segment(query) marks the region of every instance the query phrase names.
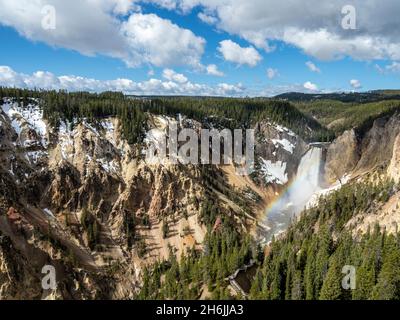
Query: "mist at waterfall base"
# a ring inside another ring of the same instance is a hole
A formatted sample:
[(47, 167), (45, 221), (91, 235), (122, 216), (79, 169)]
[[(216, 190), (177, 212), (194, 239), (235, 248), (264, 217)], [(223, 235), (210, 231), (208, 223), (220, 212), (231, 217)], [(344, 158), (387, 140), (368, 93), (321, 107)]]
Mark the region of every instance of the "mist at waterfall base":
[(304, 210), (307, 203), (315, 192), (321, 190), (321, 177), (322, 155), (322, 148), (318, 147), (311, 147), (307, 153), (302, 158), (299, 165), (295, 179), (293, 181), (284, 191), (266, 210), (266, 217), (263, 224), (267, 227), (267, 230), (263, 232), (263, 242), (267, 242), (271, 241), (273, 236), (276, 236), (285, 231), (295, 216)]

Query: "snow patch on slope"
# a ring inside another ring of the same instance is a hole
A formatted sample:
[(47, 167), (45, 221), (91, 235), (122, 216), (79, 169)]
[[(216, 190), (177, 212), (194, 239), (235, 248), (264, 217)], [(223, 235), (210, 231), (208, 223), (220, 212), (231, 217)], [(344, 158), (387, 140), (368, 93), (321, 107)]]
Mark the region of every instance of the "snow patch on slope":
[(287, 151), (292, 154), (295, 147), (289, 140), (285, 139), (271, 139), (271, 140), (276, 148), (283, 147), (283, 149)]
[(291, 136), (295, 137), (297, 135), (294, 132), (289, 129), (278, 124), (270, 124), (273, 125), (279, 132), (283, 133), (287, 133), (290, 137)]
[(71, 130), (72, 123), (61, 121), (59, 128), (59, 143), (60, 147), (61, 155), (64, 160), (68, 160), (68, 159), (73, 157), (73, 137), (76, 133), (76, 129)]
[[(43, 112), (37, 104), (29, 104), (22, 108), (19, 104), (8, 99), (4, 99), (3, 102), (2, 108), (5, 114), (10, 118), (12, 127), (19, 136), (24, 129), (30, 129), (34, 130), (41, 139), (42, 146), (47, 147), (47, 137), (46, 139), (47, 130), (46, 125), (43, 119)], [(30, 146), (33, 142), (30, 140), (26, 140), (24, 143), (25, 146)]]
[(281, 161), (274, 162), (260, 158), (261, 164), (261, 169), (260, 169), (263, 176), (265, 177), (266, 183), (275, 183), (283, 185), (287, 183), (288, 181), (288, 177), (286, 171), (286, 163)]

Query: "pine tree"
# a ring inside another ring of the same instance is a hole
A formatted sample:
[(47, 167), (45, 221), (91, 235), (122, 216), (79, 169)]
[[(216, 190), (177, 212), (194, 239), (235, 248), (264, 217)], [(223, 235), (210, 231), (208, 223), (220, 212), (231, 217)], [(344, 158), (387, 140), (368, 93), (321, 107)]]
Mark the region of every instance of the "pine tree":
[(378, 277), (378, 282), (375, 287), (373, 291), (372, 298), (382, 300), (396, 300), (400, 299), (400, 272), (399, 274), (400, 267), (400, 252), (399, 248), (394, 247), (389, 249), (390, 250), (385, 256), (382, 267)]
[(339, 261), (338, 255), (337, 254), (332, 257), (331, 264), (327, 273), (326, 277), (324, 281), (321, 289), (319, 298), (322, 300), (338, 300), (342, 298), (342, 280), (343, 276), (341, 273), (341, 265)]

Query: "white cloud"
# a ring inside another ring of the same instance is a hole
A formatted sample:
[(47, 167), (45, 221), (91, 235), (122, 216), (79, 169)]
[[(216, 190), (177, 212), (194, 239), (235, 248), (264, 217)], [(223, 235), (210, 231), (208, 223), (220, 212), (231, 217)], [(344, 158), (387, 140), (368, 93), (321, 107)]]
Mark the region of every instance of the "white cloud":
[(207, 24), (213, 25), (213, 24), (217, 23), (218, 19), (214, 16), (203, 12), (199, 12), (201, 13), (198, 13), (198, 18), (202, 21)]
[(400, 62), (396, 61), (394, 61), (384, 66), (378, 65), (380, 64), (375, 64), (375, 68), (379, 73), (383, 75), (385, 74), (396, 73), (400, 73)]
[(255, 66), (262, 60), (261, 56), (255, 48), (251, 46), (245, 48), (240, 46), (236, 43), (230, 40), (225, 40), (220, 42), (220, 46), (218, 47), (218, 51), (222, 54), (225, 60), (242, 65), (246, 64), (251, 67)]
[(400, 38), (398, 43), (391, 43), (383, 38), (367, 36), (359, 36), (352, 38), (344, 38), (337, 34), (330, 32), (325, 29), (321, 29), (314, 31), (310, 31), (300, 30), (292, 28), (285, 31), (283, 39), (287, 43), (295, 45), (303, 49), (305, 53), (323, 60), (332, 60), (341, 59), (346, 56), (350, 56), (358, 60), (393, 59), (400, 58)]
[(353, 80), (350, 80), (350, 84), (352, 87), (352, 88), (356, 89), (360, 89), (362, 86), (359, 80), (355, 79), (351, 79)]
[(245, 89), (241, 83), (240, 83), (236, 85), (224, 83), (219, 83), (214, 90), (216, 96), (224, 96), (228, 95), (231, 96), (244, 95), (244, 91)]
[[(256, 47), (268, 52), (275, 48), (269, 44), (277, 40), (296, 46), (309, 55), (322, 60), (338, 59), (348, 56), (361, 60), (388, 59), (392, 61), (400, 61), (400, 20), (397, 15), (400, 10), (400, 0), (355, 0), (351, 1), (357, 10), (357, 30), (345, 30), (341, 27), (340, 18), (341, 7), (348, 4), (348, 0), (337, 0), (333, 5), (330, 1), (308, 0), (306, 5), (301, 1), (255, 0), (81, 0), (78, 7), (75, 1), (55, 0), (0, 0), (0, 24), (15, 28), (21, 35), (31, 40), (44, 42), (52, 46), (74, 50), (86, 55), (101, 54), (121, 59), (132, 66), (148, 63), (164, 67), (172, 67), (177, 64), (198, 66), (204, 51), (205, 40), (192, 32), (156, 15), (139, 13), (141, 3), (152, 3), (165, 8), (185, 13), (197, 7), (199, 19), (231, 34), (238, 35)], [(57, 21), (56, 30), (44, 30), (41, 26), (42, 15), (41, 11), (44, 5), (53, 5), (56, 9)], [(255, 57), (259, 57), (258, 52), (250, 46)]]
[(193, 34), (193, 32), (187, 29), (183, 29), (170, 21), (159, 17), (153, 14), (146, 14), (136, 13), (131, 15), (127, 21), (122, 24), (121, 32), (124, 36), (130, 49), (131, 57), (128, 64), (135, 66), (146, 62), (158, 66), (190, 65), (194, 67), (198, 67), (204, 51), (205, 40)]
[(140, 95), (188, 95), (211, 96), (244, 96), (246, 88), (241, 84), (234, 84), (220, 83), (214, 86), (210, 86), (205, 84), (192, 83), (186, 77), (171, 70), (164, 70), (163, 74), (167, 81), (152, 78), (146, 81), (136, 82), (128, 79), (100, 80), (71, 75), (57, 76), (49, 72), (39, 71), (29, 75), (16, 72), (7, 66), (0, 66), (0, 86), (28, 88), (53, 89), (56, 90), (100, 92), (105, 91), (121, 91), (127, 94)]
[[(90, 56), (101, 54), (121, 59), (126, 62), (128, 66), (136, 67), (142, 64), (151, 64), (157, 66), (164, 66), (187, 65), (197, 68), (199, 64), (204, 51), (205, 40), (195, 35), (192, 31), (180, 27), (169, 20), (161, 18), (154, 14), (144, 14), (132, 11), (139, 10), (135, 0), (85, 0), (79, 1), (79, 7), (75, 1), (53, 0), (18, 0), (0, 0), (0, 24), (15, 28), (21, 35), (31, 40), (44, 42), (52, 46), (71, 49)], [(52, 30), (46, 30), (42, 28), (41, 23), (43, 16), (41, 11), (44, 5), (53, 5), (56, 10), (56, 28)]]
[[(179, 64), (197, 65), (204, 50), (204, 40), (191, 32), (155, 15), (134, 13), (131, 22), (129, 16), (132, 12), (140, 10), (140, 3), (152, 3), (168, 9), (186, 13), (198, 6), (199, 18), (231, 34), (238, 35), (258, 48), (271, 51), (270, 41), (280, 40), (298, 47), (309, 55), (324, 60), (338, 59), (348, 56), (361, 60), (388, 59), (394, 61), (400, 61), (400, 20), (397, 15), (400, 10), (400, 1), (396, 0), (351, 0), (357, 11), (357, 30), (349, 32), (341, 27), (340, 18), (341, 7), (348, 4), (348, 0), (337, 0), (333, 5), (330, 1), (308, 0), (307, 5), (300, 1), (254, 0), (81, 0), (78, 8), (74, 1), (56, 0), (0, 0), (0, 23), (15, 28), (20, 34), (29, 39), (44, 42), (50, 45), (75, 50), (86, 55), (102, 54), (121, 59), (134, 66), (144, 63), (149, 63), (164, 67)], [(41, 28), (42, 12), (43, 5), (52, 5), (56, 8), (57, 18), (56, 30), (45, 30)], [(155, 49), (158, 45), (162, 46), (158, 53)], [(176, 49), (171, 44), (177, 44)]]
[(396, 61), (392, 62), (389, 66), (388, 64), (385, 68), (387, 68), (385, 69), (391, 72), (400, 72), (400, 63)]
[(330, 93), (339, 91), (341, 92), (344, 90), (340, 89), (322, 89), (312, 90), (305, 88), (305, 84), (297, 83), (289, 83), (287, 84), (269, 85), (259, 92), (258, 91), (257, 96), (275, 96), (280, 94), (292, 92), (307, 93)]
[(218, 76), (220, 77), (224, 76), (224, 73), (218, 70), (218, 68), (215, 64), (211, 64), (206, 67), (206, 71), (208, 75)]
[[(268, 41), (280, 40), (298, 47), (308, 54), (323, 60), (338, 59), (348, 55), (359, 60), (385, 59), (400, 60), (400, 20), (397, 15), (400, 10), (400, 1), (396, 0), (351, 0), (339, 0), (333, 1), (307, 0), (307, 5), (302, 1), (254, 0), (176, 0), (175, 8), (185, 8), (186, 11), (198, 6), (219, 20), (215, 23), (217, 28), (241, 37), (259, 48), (269, 47)], [(356, 8), (357, 20), (357, 30), (344, 30), (341, 25), (341, 8), (351, 3)], [(158, 3), (162, 0), (152, 0)]]
[(321, 71), (313, 62), (309, 61), (308, 62), (307, 60), (306, 65), (309, 69), (310, 71), (318, 73), (321, 73)]
[[(78, 6), (73, 1), (53, 0), (22, 0), (18, 1), (6, 0), (0, 0), (0, 24), (15, 28), (21, 35), (31, 40), (42, 41), (50, 45), (75, 50), (86, 55), (93, 55), (97, 53), (105, 54), (114, 57), (123, 58), (127, 56), (125, 44), (123, 37), (119, 33), (118, 21), (111, 14), (117, 5), (118, 1), (104, 0), (90, 1), (88, 0), (80, 1)], [(41, 22), (44, 16), (41, 11), (45, 5), (51, 5), (55, 7), (56, 11), (56, 29), (52, 30), (46, 30), (42, 28)]]
[(127, 14), (131, 11), (140, 11), (140, 7), (134, 4), (134, 1), (130, 0), (117, 0), (113, 12), (118, 15), (118, 14), (122, 15), (126, 15)]
[(309, 81), (308, 81), (304, 83), (303, 87), (308, 90), (311, 91), (318, 91), (318, 86), (315, 84)]
[(269, 79), (273, 79), (277, 76), (279, 75), (278, 71), (277, 69), (269, 68), (267, 70), (267, 76)]
[(24, 86), (24, 82), (22, 78), (13, 70), (10, 67), (6, 66), (0, 66), (0, 86), (19, 87)]
[(188, 82), (188, 78), (182, 74), (178, 73), (171, 69), (164, 69), (163, 72), (163, 76), (166, 80), (173, 81), (177, 83), (184, 83)]

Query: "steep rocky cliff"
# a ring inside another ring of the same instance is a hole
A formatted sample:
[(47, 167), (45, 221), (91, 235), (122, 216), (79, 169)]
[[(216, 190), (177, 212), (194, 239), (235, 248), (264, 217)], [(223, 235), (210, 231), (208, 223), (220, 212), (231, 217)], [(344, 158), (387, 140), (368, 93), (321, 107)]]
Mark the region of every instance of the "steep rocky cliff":
[[(265, 218), (265, 208), (281, 196), (283, 191), (296, 179), (300, 162), (312, 148), (291, 130), (267, 119), (260, 120), (252, 124), (256, 134), (255, 157), (255, 170), (251, 176), (237, 176), (233, 165), (208, 166), (175, 164), (168, 160), (161, 164), (145, 161), (145, 150), (155, 139), (168, 136), (168, 126), (189, 127), (198, 132), (203, 125), (180, 114), (173, 117), (148, 113), (147, 122), (142, 125), (149, 130), (141, 143), (129, 144), (123, 135), (121, 119), (117, 117), (88, 118), (63, 120), (52, 126), (44, 119), (39, 100), (30, 99), (28, 104), (17, 103), (15, 99), (3, 99), (0, 113), (0, 299), (123, 299), (134, 298), (142, 286), (144, 269), (156, 262), (167, 259), (172, 251), (178, 257), (194, 247), (199, 253), (205, 250), (203, 244), (208, 235), (219, 230), (223, 216), (232, 217), (230, 228), (243, 235), (254, 234), (258, 227), (266, 228), (258, 218)], [(314, 206), (318, 205), (318, 198), (342, 187), (346, 182), (358, 179), (375, 179), (376, 174), (399, 180), (400, 118), (397, 114), (377, 119), (369, 129), (362, 133), (353, 128), (345, 132), (329, 145), (323, 145), (326, 155), (325, 167), (322, 171), (327, 188), (314, 195)], [(377, 222), (391, 232), (396, 232), (399, 222), (398, 207), (399, 193), (394, 193), (385, 204), (373, 207), (374, 214), (362, 212), (348, 222), (347, 227), (355, 234), (364, 233)], [(42, 290), (42, 267), (47, 265), (54, 266), (57, 276), (57, 290)], [(211, 209), (215, 222), (207, 229), (203, 211)], [(301, 192), (302, 187), (300, 179), (295, 192)], [(204, 124), (213, 127), (213, 123)]]
[(400, 136), (399, 134), (396, 138), (394, 145), (393, 152), (393, 153), (390, 164), (388, 168), (388, 174), (396, 183), (400, 183)]
[(296, 174), (298, 166), (302, 157), (308, 149), (308, 145), (297, 135), (287, 128), (281, 126), (267, 121), (261, 121), (255, 126), (256, 138), (256, 172), (257, 182), (261, 185), (280, 185), (282, 186), (288, 183)]
[[(120, 121), (116, 118), (62, 121), (55, 127), (49, 125), (43, 117), (38, 101), (32, 99), (29, 105), (23, 106), (12, 99), (5, 99), (0, 111), (0, 174), (0, 237), (1, 241), (0, 260), (0, 298), (7, 298), (132, 298), (140, 287), (142, 267), (157, 261), (168, 258), (171, 246), (178, 257), (192, 247), (201, 250), (206, 229), (199, 215), (205, 200), (211, 199), (218, 204), (220, 213), (234, 214), (240, 228), (246, 229), (255, 224), (252, 208), (244, 209), (235, 202), (244, 197), (240, 202), (254, 201), (250, 194), (240, 195), (243, 188), (232, 186), (224, 173), (216, 167), (205, 169), (198, 165), (183, 165), (166, 162), (161, 165), (148, 163), (144, 159), (144, 149), (154, 136), (146, 136), (143, 144), (130, 145), (122, 136)], [(165, 135), (168, 122), (197, 128), (201, 125), (189, 119), (178, 119), (150, 115), (147, 126)], [(59, 285), (56, 292), (44, 292), (41, 287), (42, 267), (47, 264), (55, 266)]]
[[(335, 191), (346, 183), (353, 181), (367, 181), (373, 184), (377, 184), (380, 180), (385, 179), (392, 180), (395, 184), (399, 183), (399, 170), (400, 166), (399, 157), (399, 149), (400, 117), (398, 113), (388, 116), (383, 116), (375, 120), (369, 128), (361, 133), (357, 128), (346, 131), (331, 143), (327, 150), (327, 156), (325, 166), (325, 182), (333, 185), (321, 194), (326, 194)], [(378, 204), (372, 203), (366, 211), (359, 212), (351, 219), (347, 222), (347, 229), (352, 232), (355, 236), (361, 236), (378, 225), (389, 233), (397, 233), (400, 222), (399, 201), (400, 192), (395, 192), (388, 197), (383, 203)], [(319, 201), (314, 201), (313, 205), (317, 205)]]
[(340, 136), (328, 147), (327, 151), (325, 169), (325, 178), (328, 183), (333, 183), (344, 176), (348, 173), (352, 172), (355, 168), (357, 164), (360, 159), (360, 151), (359, 142), (357, 138), (355, 130), (352, 129), (345, 132)]
[(384, 116), (374, 121), (371, 127), (366, 132), (360, 133), (353, 129), (346, 131), (335, 140), (328, 148), (325, 169), (326, 179), (330, 184), (346, 175), (350, 175), (355, 176), (367, 173), (381, 166), (386, 167), (389, 165), (391, 160), (394, 161), (391, 172), (395, 172), (395, 167), (396, 159), (392, 160), (393, 152), (397, 144), (396, 139), (400, 132), (400, 114), (395, 114), (392, 116)]

